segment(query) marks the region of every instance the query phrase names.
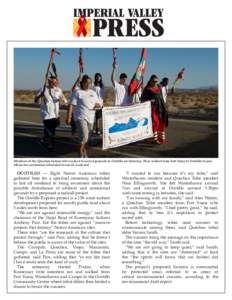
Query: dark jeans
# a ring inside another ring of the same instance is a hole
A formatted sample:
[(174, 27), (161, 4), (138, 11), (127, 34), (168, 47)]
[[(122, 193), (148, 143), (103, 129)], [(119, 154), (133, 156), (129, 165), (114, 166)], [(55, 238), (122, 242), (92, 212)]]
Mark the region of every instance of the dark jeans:
[(72, 113), (71, 122), (71, 128), (73, 136), (74, 134), (75, 133), (77, 128), (76, 123), (74, 120), (74, 116)]
[(97, 131), (101, 129), (97, 127), (99, 126), (98, 122), (101, 118), (102, 120), (102, 109), (97, 109), (95, 115), (94, 130), (96, 130)]
[(48, 119), (43, 121), (44, 127), (44, 137), (47, 138), (54, 138), (56, 130), (56, 128), (59, 124), (59, 118), (54, 118), (52, 119)]

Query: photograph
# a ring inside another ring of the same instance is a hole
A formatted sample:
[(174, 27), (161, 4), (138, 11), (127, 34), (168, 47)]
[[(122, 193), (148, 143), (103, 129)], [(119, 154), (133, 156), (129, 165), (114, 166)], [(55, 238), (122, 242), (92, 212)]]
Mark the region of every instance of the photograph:
[(177, 47), (178, 43), (171, 48), (156, 48), (154, 42), (154, 48), (34, 48), (14, 47), (14, 158), (218, 158), (218, 48), (206, 47), (189, 48)]

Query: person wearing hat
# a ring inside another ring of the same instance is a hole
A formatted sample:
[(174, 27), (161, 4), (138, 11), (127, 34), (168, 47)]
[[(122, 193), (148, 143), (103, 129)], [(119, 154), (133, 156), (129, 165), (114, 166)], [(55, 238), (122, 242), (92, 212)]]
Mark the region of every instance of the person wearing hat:
[(152, 125), (153, 129), (154, 139), (157, 144), (164, 144), (166, 141), (165, 133), (165, 129), (168, 125), (168, 116), (165, 104), (162, 93), (162, 90), (160, 85), (158, 85), (158, 78), (154, 73), (150, 78), (146, 86), (143, 91), (141, 99), (141, 102), (150, 101), (151, 103), (151, 107)]
[(40, 112), (41, 118), (43, 122), (44, 128), (44, 136), (40, 143), (45, 146), (48, 151), (54, 151), (54, 141), (56, 129), (59, 124), (59, 108), (61, 103), (66, 104), (67, 101), (60, 87), (59, 86), (59, 82), (57, 76), (51, 75), (48, 79), (47, 85), (44, 90), (42, 87), (37, 93), (35, 97), (35, 103), (40, 103)]
[(121, 73), (119, 78), (119, 82), (117, 82), (115, 78), (115, 73), (116, 65), (117, 64), (113, 63), (113, 68), (111, 76), (111, 80), (114, 90), (115, 100), (114, 105), (117, 106), (129, 105), (132, 104), (132, 100), (130, 96), (128, 94), (128, 85), (126, 84), (127, 76), (125, 73)]

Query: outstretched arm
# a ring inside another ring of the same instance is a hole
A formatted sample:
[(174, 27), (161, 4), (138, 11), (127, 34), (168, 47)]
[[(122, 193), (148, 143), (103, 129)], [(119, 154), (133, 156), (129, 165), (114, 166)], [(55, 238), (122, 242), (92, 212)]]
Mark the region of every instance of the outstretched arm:
[(80, 73), (78, 77), (77, 78), (77, 79), (72, 88), (72, 93), (74, 91), (76, 87), (80, 85), (80, 84), (82, 73)]
[(34, 102), (38, 104), (40, 103), (40, 100), (43, 95), (43, 91), (42, 90), (40, 91), (36, 94), (34, 98)]
[(117, 64), (113, 63), (113, 67), (111, 75), (111, 81), (114, 88), (115, 86), (115, 73), (116, 65)]

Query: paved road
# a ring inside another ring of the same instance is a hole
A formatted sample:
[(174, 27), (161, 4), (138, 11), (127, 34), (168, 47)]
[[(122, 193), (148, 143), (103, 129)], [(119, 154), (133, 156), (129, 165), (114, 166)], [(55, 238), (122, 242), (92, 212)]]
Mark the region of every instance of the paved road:
[[(92, 142), (93, 145), (88, 147), (88, 157), (102, 158), (106, 157), (115, 158), (132, 158), (153, 157), (176, 158), (212, 158), (218, 156), (218, 126), (216, 121), (198, 121), (190, 120), (170, 119), (169, 126), (167, 130), (167, 135), (168, 143), (164, 145), (158, 145), (152, 144), (145, 140), (124, 146), (109, 150), (102, 151), (101, 138), (97, 137), (93, 137)], [(75, 139), (72, 138), (69, 127), (63, 125), (58, 128), (55, 149), (57, 150), (53, 153), (48, 153), (42, 148), (38, 142), (42, 136), (43, 131), (38, 108), (30, 107), (16, 106), (14, 113), (15, 124), (14, 149), (15, 157), (53, 157), (62, 158), (77, 157), (77, 148)], [(65, 119), (66, 111), (61, 110), (61, 124), (65, 124)]]

